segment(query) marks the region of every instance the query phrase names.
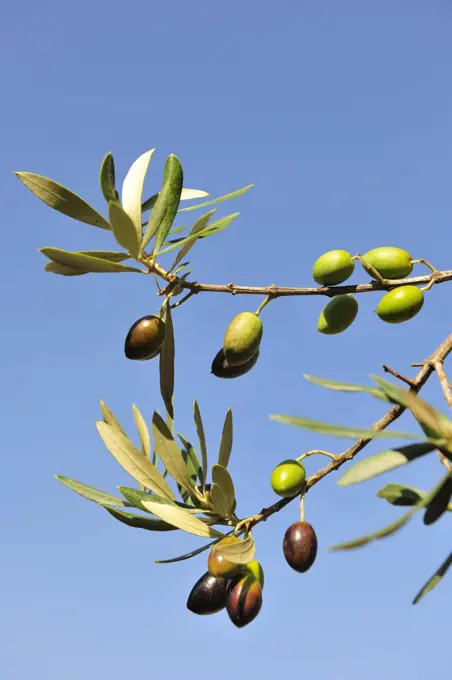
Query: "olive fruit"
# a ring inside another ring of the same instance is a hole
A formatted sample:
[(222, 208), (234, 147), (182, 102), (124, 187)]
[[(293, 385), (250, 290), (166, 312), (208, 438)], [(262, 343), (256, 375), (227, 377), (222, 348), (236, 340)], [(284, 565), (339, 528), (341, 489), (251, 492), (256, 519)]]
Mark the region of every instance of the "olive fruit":
[(249, 372), (255, 365), (259, 357), (259, 348), (256, 352), (250, 359), (242, 364), (235, 366), (229, 365), (226, 359), (223, 348), (222, 348), (215, 357), (212, 363), (211, 371), (216, 377), (228, 379), (239, 377)]
[(196, 583), (193, 587), (189, 595), (186, 606), (192, 612), (199, 615), (207, 615), (216, 613), (225, 608), (228, 589), (228, 581), (224, 579), (219, 579), (206, 572)]
[(421, 309), (424, 303), (424, 296), (422, 290), (412, 285), (397, 287), (385, 294), (381, 299), (376, 310), (377, 315), (384, 321), (390, 323), (400, 323), (408, 320), (414, 317)]
[(245, 565), (246, 573), (254, 577), (259, 583), (263, 590), (264, 584), (264, 574), (263, 569), (260, 563), (256, 560), (252, 560)]
[(300, 521), (293, 524), (288, 528), (284, 536), (283, 545), (283, 552), (286, 560), (291, 567), (297, 572), (302, 573), (308, 571), (313, 564), (317, 554), (317, 538), (314, 529), (309, 523)]
[(245, 565), (241, 564), (237, 564), (229, 561), (222, 555), (219, 549), (222, 546), (240, 543), (240, 539), (234, 536), (230, 536), (223, 539), (211, 549), (208, 559), (208, 569), (210, 574), (218, 578), (228, 579), (245, 570)]
[(225, 333), (223, 345), (224, 354), (228, 364), (231, 366), (236, 366), (244, 363), (251, 359), (258, 349), (262, 338), (263, 330), (262, 320), (254, 313), (248, 312), (242, 312), (235, 317), (229, 325)]
[(262, 588), (258, 581), (250, 574), (238, 576), (229, 584), (226, 606), (227, 611), (230, 619), (236, 627), (241, 628), (247, 625), (256, 618), (260, 611), (262, 606)]
[(322, 285), (336, 285), (342, 283), (350, 277), (354, 270), (354, 263), (349, 252), (342, 250), (332, 250), (325, 253), (318, 258), (314, 264), (312, 273), (315, 281)]
[(296, 495), (303, 487), (306, 477), (306, 472), (304, 466), (296, 460), (289, 459), (282, 462), (274, 468), (271, 477), (271, 485), (274, 492), (280, 496), (288, 498)]
[(412, 259), (411, 255), (405, 250), (395, 247), (386, 246), (373, 249), (369, 251), (362, 256), (364, 269), (367, 262), (385, 279), (397, 279), (404, 278), (410, 274), (413, 268)]
[(160, 317), (153, 315), (148, 315), (139, 319), (133, 324), (128, 333), (125, 342), (125, 354), (128, 359), (135, 360), (147, 360), (157, 356), (165, 338), (165, 323)]
[(350, 295), (338, 295), (331, 300), (322, 311), (318, 319), (317, 330), (323, 334), (331, 335), (340, 333), (344, 331), (352, 324), (358, 313), (358, 304), (355, 298)]

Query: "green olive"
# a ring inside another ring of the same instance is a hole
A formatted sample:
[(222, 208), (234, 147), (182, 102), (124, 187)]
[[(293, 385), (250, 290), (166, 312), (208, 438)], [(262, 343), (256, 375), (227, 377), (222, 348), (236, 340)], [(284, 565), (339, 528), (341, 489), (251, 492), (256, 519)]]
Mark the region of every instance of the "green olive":
[(366, 262), (373, 266), (384, 279), (399, 279), (404, 278), (410, 274), (413, 268), (412, 259), (411, 255), (405, 250), (395, 247), (379, 247), (369, 251), (363, 255), (364, 267)]
[(315, 281), (322, 285), (336, 285), (342, 283), (350, 277), (354, 270), (354, 263), (351, 258), (350, 253), (344, 250), (332, 250), (325, 253), (318, 258), (314, 265), (312, 274)]
[(424, 296), (422, 291), (415, 286), (409, 285), (396, 288), (385, 294), (381, 299), (376, 310), (377, 315), (384, 321), (390, 323), (399, 323), (410, 320), (420, 311), (424, 303)]
[(124, 350), (127, 358), (133, 360), (147, 360), (153, 358), (159, 354), (162, 345), (165, 338), (166, 327), (164, 322), (160, 317), (153, 315), (147, 315), (137, 320), (130, 329), (126, 337)]
[(223, 578), (228, 579), (237, 574), (245, 570), (245, 565), (233, 563), (228, 560), (221, 554), (220, 550), (221, 546), (235, 544), (240, 542), (240, 539), (234, 536), (230, 536), (223, 539), (211, 549), (208, 559), (208, 569), (211, 575), (217, 578)]
[(259, 583), (263, 590), (264, 584), (264, 573), (261, 564), (256, 560), (252, 560), (246, 564), (246, 572), (253, 576)]
[(322, 311), (319, 317), (317, 328), (319, 332), (328, 335), (338, 334), (346, 330), (353, 322), (358, 312), (358, 304), (354, 297), (350, 295), (338, 295), (329, 302)]
[(289, 498), (295, 496), (303, 487), (306, 477), (306, 472), (304, 466), (298, 461), (289, 459), (282, 462), (273, 470), (271, 477), (271, 485), (274, 492), (283, 497)]
[(263, 330), (262, 320), (254, 313), (244, 312), (239, 314), (232, 320), (227, 329), (224, 338), (223, 348), (226, 359), (229, 366), (239, 365), (245, 363), (255, 355), (259, 347), (262, 338)]

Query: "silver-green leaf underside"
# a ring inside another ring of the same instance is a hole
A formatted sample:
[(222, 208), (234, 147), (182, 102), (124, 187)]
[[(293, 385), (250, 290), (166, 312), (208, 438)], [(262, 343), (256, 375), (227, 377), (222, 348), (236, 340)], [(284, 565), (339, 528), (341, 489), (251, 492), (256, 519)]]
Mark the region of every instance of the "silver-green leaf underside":
[(223, 537), (223, 534), (208, 526), (201, 520), (182, 509), (169, 505), (160, 504), (151, 499), (147, 501), (143, 501), (143, 505), (159, 518), (188, 533), (203, 537), (213, 538), (216, 537)]
[(116, 510), (109, 507), (104, 508), (116, 519), (130, 527), (139, 528), (151, 531), (173, 531), (177, 528), (163, 520)]
[(133, 221), (126, 211), (122, 207), (119, 202), (110, 201), (109, 206), (109, 214), (110, 222), (115, 238), (119, 245), (126, 249), (133, 257), (137, 257), (139, 252), (141, 239), (141, 225), (140, 223), (140, 232), (138, 234)]
[(389, 399), (381, 389), (358, 385), (346, 383), (343, 382), (315, 377), (304, 373), (303, 377), (307, 380), (313, 383), (331, 390), (354, 393), (367, 393), (383, 401), (387, 402), (391, 401)]
[[(188, 188), (183, 188), (182, 191), (180, 200), (192, 200), (209, 196), (209, 193), (201, 190), (190, 189)], [(150, 209), (154, 207), (160, 193), (157, 193), (152, 196), (143, 203), (141, 209), (143, 213)]]
[(410, 433), (403, 433), (391, 431), (382, 431), (371, 429), (365, 429), (341, 426), (333, 425), (322, 421), (301, 417), (275, 414), (270, 416), (270, 419), (286, 424), (317, 432), (326, 435), (355, 439), (374, 439), (372, 438), (381, 439), (414, 439), (422, 440), (426, 438)]
[[(226, 512), (222, 515), (224, 516), (228, 515), (232, 510), (235, 499), (235, 491), (232, 478), (226, 468), (217, 464), (212, 466), (212, 482), (219, 487), (226, 501)], [(215, 501), (212, 496), (212, 500), (216, 506)], [(212, 485), (211, 494), (212, 495), (213, 485)]]
[(139, 269), (123, 265), (118, 262), (114, 262), (106, 259), (83, 254), (80, 252), (73, 252), (51, 247), (40, 248), (41, 253), (57, 264), (76, 270), (82, 273), (120, 273), (125, 272), (146, 273)]
[(124, 180), (122, 188), (122, 205), (124, 210), (130, 218), (134, 226), (135, 234), (135, 242), (138, 243), (138, 248), (141, 241), (142, 230), (141, 223), (141, 208), (143, 188), (144, 182), (150, 161), (155, 149), (151, 149), (140, 156), (131, 166)]
[(137, 406), (135, 404), (132, 406), (135, 423), (137, 428), (141, 443), (142, 451), (146, 458), (150, 459), (151, 455), (151, 441), (148, 427), (144, 418)]
[(152, 423), (152, 432), (156, 451), (168, 472), (175, 481), (188, 491), (191, 491), (194, 487), (183, 458), (181, 450), (175, 441), (166, 423), (157, 412), (154, 412)]
[(236, 564), (246, 564), (254, 558), (256, 546), (253, 538), (251, 534), (238, 543), (234, 543), (227, 545), (219, 544), (215, 549), (227, 560)]
[(88, 500), (104, 506), (121, 507), (127, 505), (122, 499), (108, 493), (104, 492), (80, 482), (61, 475), (55, 475), (55, 478), (60, 482), (73, 491)]
[(251, 184), (242, 188), (221, 196), (215, 199), (199, 204), (185, 208), (179, 209), (178, 213), (179, 212), (185, 212), (194, 210), (206, 207), (236, 198), (244, 194), (251, 188), (255, 185)]

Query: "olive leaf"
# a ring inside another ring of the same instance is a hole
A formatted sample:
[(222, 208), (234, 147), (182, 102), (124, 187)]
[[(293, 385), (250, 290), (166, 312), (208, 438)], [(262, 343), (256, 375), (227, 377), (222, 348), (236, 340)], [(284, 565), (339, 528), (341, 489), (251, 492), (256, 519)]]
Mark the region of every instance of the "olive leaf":
[(88, 500), (104, 506), (110, 506), (119, 507), (127, 505), (122, 499), (108, 493), (104, 492), (80, 482), (61, 475), (55, 475), (55, 478), (60, 482), (73, 491)]
[(48, 178), (33, 173), (25, 172), (15, 172), (16, 176), (24, 183), (26, 187), (42, 201), (50, 207), (78, 221), (110, 231), (110, 226), (103, 216), (100, 214), (80, 197), (62, 185)]
[(373, 380), (379, 384), (391, 400), (392, 400), (410, 410), (421, 426), (423, 430), (428, 437), (439, 439), (443, 438), (448, 440), (452, 435), (452, 422), (445, 415), (433, 408), (423, 400), (412, 392), (402, 389), (390, 382), (382, 379), (375, 376), (371, 376)]
[(218, 537), (223, 538), (223, 534), (212, 528), (196, 517), (185, 510), (171, 505), (166, 505), (160, 504), (151, 497), (148, 501), (143, 501), (144, 506), (161, 519), (188, 533), (204, 537)]
[(251, 184), (243, 188), (236, 190), (232, 192), (206, 202), (185, 208), (180, 209), (178, 212), (185, 212), (194, 210), (206, 207), (239, 197), (247, 192), (251, 188), (255, 185)]
[(120, 200), (115, 187), (115, 173), (114, 160), (111, 152), (108, 152), (104, 158), (101, 165), (100, 176), (100, 184), (103, 195), (107, 202)]
[[(178, 157), (174, 154), (170, 154), (167, 158), (164, 171), (164, 178), (165, 188), (162, 192), (162, 195), (168, 187), (168, 193), (166, 197), (166, 208), (164, 216), (156, 232), (155, 244), (153, 251), (154, 253), (158, 252), (166, 238), (172, 226), (177, 213), (180, 201), (183, 184), (183, 173), (182, 166)], [(156, 209), (159, 200), (157, 200)]]
[(414, 505), (414, 507), (395, 521), (381, 529), (377, 531), (359, 538), (340, 544), (330, 547), (331, 551), (347, 550), (361, 547), (375, 540), (382, 539), (395, 533), (409, 521), (417, 511), (428, 506), (430, 502), (434, 499), (441, 490), (445, 484), (449, 482), (451, 473), (448, 472), (433, 489), (432, 489)]
[(194, 484), (196, 484), (196, 478), (198, 478), (201, 485), (204, 483), (203, 471), (196, 452), (192, 445), (184, 436), (179, 433), (177, 433), (185, 449), (182, 451), (187, 468), (190, 476)]
[(233, 442), (233, 426), (232, 409), (229, 408), (226, 415), (223, 428), (219, 451), (218, 461), (218, 465), (227, 468), (232, 450)]
[(54, 262), (50, 262), (46, 264), (45, 269), (46, 272), (52, 273), (64, 276), (78, 276), (85, 275), (89, 272), (80, 271), (58, 264)]
[(87, 250), (89, 251), (76, 251), (80, 254), (108, 260), (114, 262), (121, 262), (131, 258), (130, 257), (129, 253), (117, 251)]
[[(191, 189), (187, 188), (183, 188), (181, 194), (180, 200), (191, 200), (205, 197), (209, 196), (209, 193), (202, 190)], [(150, 209), (153, 208), (160, 194), (158, 193), (152, 196), (143, 203), (141, 209), (143, 213)]]
[(143, 486), (166, 498), (174, 499), (175, 497), (171, 489), (157, 468), (147, 459), (143, 455), (126, 436), (106, 423), (98, 421), (96, 424), (98, 430), (107, 448), (120, 465), (139, 483)]
[(139, 509), (148, 512), (152, 512), (143, 506), (143, 501), (152, 500), (160, 504), (166, 505), (170, 505), (174, 507), (183, 509), (191, 514), (211, 514), (210, 512), (200, 508), (196, 508), (180, 502), (152, 494), (130, 487), (121, 486), (117, 488), (127, 501), (133, 506)]
[[(201, 217), (197, 220), (190, 231), (189, 236), (195, 236), (206, 229), (210, 218), (215, 212), (215, 208)], [(182, 247), (178, 254), (175, 260), (169, 269), (170, 272), (177, 266), (195, 244), (197, 239), (193, 238), (190, 242), (186, 242)]]
[(438, 492), (431, 500), (428, 504), (425, 511), (423, 521), (425, 525), (430, 525), (437, 521), (447, 510), (452, 496), (452, 471), (450, 474), (449, 480)]
[(51, 247), (38, 249), (41, 253), (57, 264), (87, 273), (111, 273), (128, 272), (145, 273), (144, 271), (102, 258), (86, 255), (79, 252), (73, 252)]
[(306, 429), (327, 435), (355, 439), (365, 438), (366, 439), (380, 438), (389, 439), (393, 438), (406, 439), (415, 439), (422, 440), (424, 438), (414, 434), (389, 431), (382, 431), (371, 429), (365, 429), (341, 426), (333, 425), (322, 421), (301, 417), (273, 414), (270, 419), (283, 423)]
[(417, 594), (413, 601), (413, 605), (417, 604), (426, 594), (430, 592), (439, 584), (446, 574), (448, 570), (452, 564), (452, 551), (444, 562), (440, 566)]
[(153, 518), (121, 511), (115, 510), (109, 507), (105, 507), (106, 511), (116, 519), (130, 527), (139, 528), (152, 531), (172, 531), (176, 530), (176, 527), (160, 519)]
[(303, 374), (303, 377), (307, 380), (313, 383), (332, 390), (345, 392), (358, 393), (362, 392), (371, 394), (373, 396), (388, 403), (390, 400), (385, 394), (383, 390), (381, 389), (358, 385), (327, 379), (318, 378), (307, 374)]
[(142, 195), (144, 182), (150, 161), (155, 149), (151, 149), (140, 156), (131, 166), (124, 180), (122, 188), (122, 205), (124, 210), (128, 215), (133, 223), (135, 236), (134, 242), (137, 243), (137, 254), (140, 245), (142, 233), (141, 218), (141, 209)]
[[(234, 505), (235, 497), (235, 491), (232, 478), (226, 468), (217, 464), (212, 466), (212, 482), (220, 488), (226, 500), (226, 512), (223, 516), (227, 515), (231, 512)], [(213, 487), (212, 485), (211, 494), (215, 507), (216, 505), (212, 492)]]
[(106, 404), (101, 399), (100, 404), (101, 412), (103, 419), (105, 423), (118, 431), (125, 436), (127, 435), (120, 424)]
[(200, 445), (201, 454), (202, 460), (202, 470), (203, 486), (205, 486), (205, 482), (207, 477), (207, 469), (208, 465), (207, 448), (206, 441), (203, 424), (199, 407), (196, 400), (195, 400), (193, 404), (194, 414), (194, 419), (196, 427), (198, 438)]
[[(172, 558), (164, 560), (157, 560), (153, 562), (156, 564), (167, 564), (174, 563), (187, 560), (200, 554), (208, 550), (217, 544), (222, 539), (218, 538), (213, 541), (199, 548), (179, 556)], [(232, 531), (225, 535), (226, 536), (231, 535)]]
[(165, 321), (166, 331), (164, 341), (160, 351), (159, 360), (160, 391), (167, 413), (174, 420), (174, 415), (173, 396), (174, 392), (175, 360), (175, 340), (171, 309), (168, 305), (166, 308)]
[(151, 455), (151, 443), (149, 431), (145, 420), (137, 406), (134, 403), (132, 407), (135, 422), (139, 435), (143, 453), (146, 457), (146, 458), (150, 459)]
[(119, 245), (123, 247), (134, 257), (138, 257), (139, 252), (140, 242), (135, 226), (131, 218), (117, 201), (110, 201), (109, 206), (109, 217), (114, 236)]
[(156, 254), (160, 256), (169, 252), (186, 244), (192, 243), (198, 239), (214, 235), (222, 231), (228, 227), (234, 219), (238, 217), (240, 213), (237, 212), (220, 219), (204, 228), (203, 230), (197, 233), (178, 240), (170, 246), (159, 249)]
[(219, 516), (224, 518), (228, 516), (231, 508), (227, 498), (225, 494), (218, 484), (212, 483), (210, 490), (210, 497), (215, 509)]
[(189, 492), (193, 489), (194, 485), (189, 475), (180, 449), (174, 439), (167, 425), (158, 413), (154, 411), (152, 422), (152, 430), (155, 448), (169, 475), (184, 488)]
[(435, 449), (435, 445), (430, 443), (417, 443), (375, 454), (365, 459), (359, 461), (347, 469), (341, 478), (336, 482), (340, 486), (346, 486), (366, 481), (374, 477), (409, 463), (429, 453)]
[(376, 493), (377, 497), (385, 499), (391, 504), (397, 506), (414, 506), (420, 499), (426, 495), (426, 492), (404, 485), (391, 483), (381, 489)]
[(244, 565), (253, 560), (256, 548), (254, 540), (250, 533), (246, 538), (237, 543), (225, 544), (218, 544), (215, 548), (226, 560), (236, 564), (240, 564)]

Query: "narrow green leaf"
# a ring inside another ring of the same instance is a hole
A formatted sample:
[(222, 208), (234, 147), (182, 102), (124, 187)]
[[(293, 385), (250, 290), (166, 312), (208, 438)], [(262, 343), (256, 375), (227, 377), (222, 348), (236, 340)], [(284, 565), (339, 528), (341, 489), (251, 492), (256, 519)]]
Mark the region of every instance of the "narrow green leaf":
[(150, 161), (155, 149), (153, 149), (141, 155), (131, 166), (124, 180), (122, 188), (122, 206), (130, 218), (134, 227), (134, 241), (137, 245), (136, 254), (138, 252), (141, 241), (142, 232), (141, 217), (141, 209), (142, 195), (144, 182)]
[(80, 254), (94, 257), (108, 260), (114, 262), (121, 262), (131, 258), (128, 253), (115, 251), (89, 250), (87, 251), (76, 251)]
[[(209, 196), (209, 193), (201, 190), (190, 189), (188, 188), (183, 188), (182, 191), (180, 200), (191, 200), (205, 197)], [(159, 194), (157, 193), (149, 198), (143, 203), (141, 209), (143, 213), (150, 209), (153, 208), (158, 198)]]
[(391, 504), (397, 506), (413, 506), (422, 498), (426, 495), (426, 492), (404, 485), (391, 483), (377, 492), (377, 497), (385, 499)]
[(76, 493), (88, 500), (104, 506), (110, 506), (119, 507), (127, 505), (122, 499), (115, 496), (104, 492), (80, 482), (61, 475), (55, 475), (55, 478), (60, 482)]
[(101, 165), (100, 176), (100, 186), (105, 199), (107, 202), (119, 200), (119, 198), (115, 186), (115, 172), (114, 161), (111, 151), (104, 158)]
[(204, 481), (203, 473), (201, 465), (196, 452), (191, 443), (182, 435), (178, 432), (178, 436), (182, 442), (184, 447), (183, 454), (186, 464), (188, 472), (195, 485), (196, 483), (196, 478), (198, 478), (201, 485), (203, 485)]
[(78, 221), (98, 227), (103, 229), (110, 230), (110, 226), (103, 216), (100, 214), (80, 197), (62, 185), (48, 178), (33, 173), (25, 172), (16, 172), (17, 177), (24, 183), (26, 187), (42, 201), (50, 207)]
[[(215, 209), (200, 217), (197, 221), (196, 221), (191, 230), (189, 236), (195, 236), (206, 229), (210, 218), (215, 212)], [(195, 237), (193, 240), (183, 245), (176, 258), (168, 271), (172, 271), (181, 261), (195, 244), (197, 239)]]
[(180, 227), (175, 227), (170, 230), (169, 235), (175, 235), (183, 232), (187, 227), (185, 226), (178, 226)]
[(375, 454), (365, 459), (359, 461), (347, 469), (341, 478), (336, 482), (340, 486), (346, 486), (362, 482), (411, 462), (416, 459), (429, 453), (434, 450), (435, 446), (430, 443), (418, 443), (409, 445), (395, 449)]
[(78, 276), (85, 275), (89, 272), (80, 271), (58, 264), (54, 262), (50, 262), (46, 264), (45, 269), (46, 272), (52, 273), (64, 276)]
[(109, 216), (110, 222), (115, 238), (119, 245), (123, 247), (134, 257), (138, 257), (140, 242), (138, 238), (135, 226), (132, 220), (122, 207), (119, 202), (115, 202), (111, 201), (109, 204)]
[(448, 509), (449, 503), (452, 497), (452, 472), (451, 472), (448, 481), (429, 502), (426, 508), (423, 520), (424, 524), (428, 526), (436, 522)]
[(151, 511), (151, 512), (170, 524), (188, 533), (204, 537), (219, 537), (223, 538), (224, 535), (212, 528), (206, 525), (203, 521), (192, 515), (185, 510), (173, 506), (160, 504), (153, 499), (147, 501), (143, 501), (143, 505)]
[(200, 554), (208, 550), (218, 543), (220, 539), (218, 538), (213, 541), (197, 549), (171, 559), (161, 560), (157, 560), (153, 562), (156, 564), (167, 564), (174, 563), (187, 560)]
[(121, 493), (131, 505), (143, 511), (152, 512), (143, 506), (143, 501), (152, 500), (159, 504), (168, 505), (183, 509), (191, 514), (212, 514), (203, 509), (194, 507), (181, 502), (158, 496), (130, 487), (119, 486), (118, 489)]
[(274, 414), (269, 417), (276, 421), (328, 435), (333, 436), (355, 439), (365, 438), (366, 439), (380, 438), (389, 439), (423, 439), (423, 437), (409, 433), (402, 433), (390, 431), (381, 431), (370, 429), (364, 429), (332, 425), (322, 421), (301, 417)]
[(393, 534), (405, 525), (413, 516), (417, 511), (428, 506), (431, 500), (435, 497), (445, 484), (449, 482), (450, 473), (447, 473), (435, 487), (416, 503), (414, 507), (395, 521), (378, 531), (348, 542), (332, 546), (330, 550), (335, 551), (352, 549), (366, 545), (372, 541), (384, 538)]
[(210, 490), (210, 497), (215, 509), (219, 516), (224, 518), (228, 516), (230, 512), (230, 505), (226, 496), (221, 488), (216, 483), (212, 483)]
[(51, 247), (41, 248), (40, 252), (54, 262), (67, 267), (78, 270), (84, 273), (109, 273), (128, 272), (145, 273), (139, 269), (126, 266), (119, 263), (110, 261), (103, 258), (94, 257), (82, 254), (79, 252), (73, 252)]
[(203, 238), (217, 234), (227, 228), (236, 217), (238, 217), (240, 213), (237, 212), (220, 219), (205, 228), (204, 230), (180, 240), (167, 247), (160, 249), (157, 253), (158, 256), (165, 254), (186, 244), (191, 243), (199, 238)]
[(173, 400), (174, 388), (175, 366), (175, 343), (174, 332), (171, 309), (167, 305), (165, 317), (166, 332), (164, 342), (161, 348), (159, 358), (160, 390), (163, 401), (167, 412), (171, 419), (174, 420), (174, 411)]
[(164, 421), (158, 413), (154, 412), (152, 423), (152, 430), (155, 447), (158, 454), (169, 474), (177, 482), (189, 492), (194, 486), (188, 472), (180, 449), (172, 436), (170, 431)]
[(176, 155), (170, 154), (166, 161), (164, 174), (165, 188), (168, 187), (168, 191), (165, 214), (156, 232), (155, 245), (153, 249), (154, 253), (158, 252), (166, 238), (172, 226), (177, 213), (180, 201), (183, 183), (183, 172), (181, 163)]
[(111, 411), (101, 399), (100, 404), (101, 412), (103, 419), (105, 423), (118, 431), (125, 436), (127, 436), (120, 424)]
[(448, 570), (452, 564), (452, 551), (444, 562), (440, 566), (430, 578), (427, 582), (417, 594), (413, 601), (413, 605), (417, 604), (426, 594), (430, 592), (439, 584), (446, 574)]
[(107, 512), (116, 519), (130, 527), (139, 528), (152, 531), (173, 531), (177, 528), (160, 519), (153, 518), (116, 510), (106, 507)]
[(232, 450), (233, 442), (233, 421), (231, 408), (229, 408), (226, 415), (224, 423), (220, 445), (218, 460), (218, 465), (227, 468)]
[(120, 465), (139, 483), (143, 486), (150, 489), (159, 495), (167, 498), (174, 499), (175, 497), (171, 489), (157, 468), (148, 460), (143, 455), (126, 436), (110, 426), (99, 421), (95, 424), (107, 448)]
[(206, 440), (204, 430), (203, 424), (199, 407), (195, 399), (193, 406), (194, 410), (194, 417), (198, 438), (200, 445), (201, 454), (202, 460), (202, 475), (205, 485), (205, 481), (207, 477), (208, 461)]
[(184, 212), (198, 209), (206, 207), (226, 201), (232, 199), (236, 198), (244, 194), (251, 188), (255, 185), (251, 184), (243, 188), (221, 196), (217, 198), (204, 203), (189, 207), (185, 208), (179, 210), (179, 212)]
[(149, 431), (145, 420), (137, 406), (134, 403), (132, 407), (134, 418), (139, 435), (143, 454), (150, 460), (151, 454), (151, 443)]
[(218, 545), (215, 549), (227, 560), (236, 564), (246, 564), (252, 560), (253, 560), (255, 553), (255, 543), (253, 538), (250, 533), (247, 538), (243, 539), (240, 543), (234, 543), (227, 545)]
[(307, 374), (303, 374), (303, 377), (307, 380), (313, 383), (332, 390), (345, 392), (358, 393), (362, 392), (371, 394), (373, 396), (383, 401), (387, 402), (391, 401), (389, 399), (381, 389), (358, 385), (327, 379), (318, 378)]
[[(226, 515), (232, 511), (235, 499), (235, 491), (232, 477), (223, 465), (213, 465), (212, 470), (212, 480), (221, 490), (226, 500)], [(212, 502), (216, 505), (215, 501)]]
[(164, 181), (164, 184), (161, 191), (158, 195), (157, 200), (151, 214), (142, 240), (141, 249), (144, 250), (150, 241), (155, 235), (160, 227), (164, 219), (170, 198), (170, 185)]

